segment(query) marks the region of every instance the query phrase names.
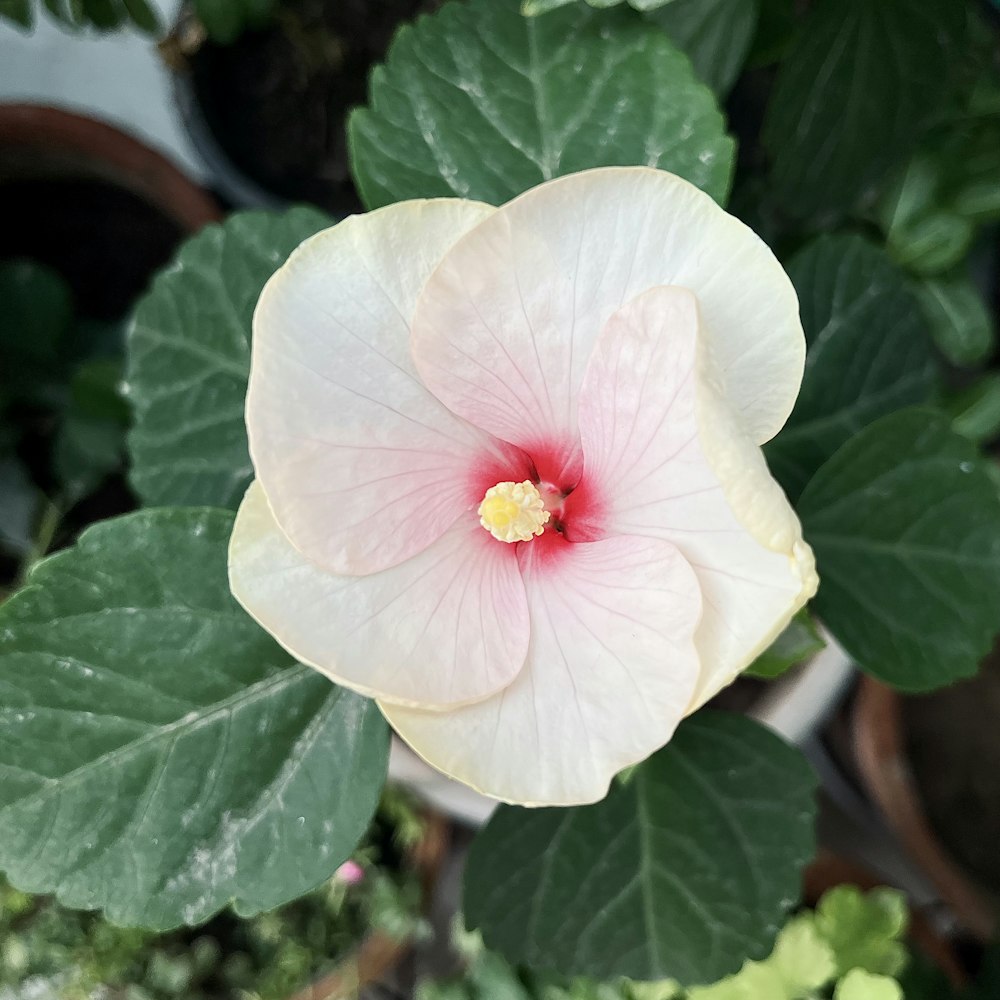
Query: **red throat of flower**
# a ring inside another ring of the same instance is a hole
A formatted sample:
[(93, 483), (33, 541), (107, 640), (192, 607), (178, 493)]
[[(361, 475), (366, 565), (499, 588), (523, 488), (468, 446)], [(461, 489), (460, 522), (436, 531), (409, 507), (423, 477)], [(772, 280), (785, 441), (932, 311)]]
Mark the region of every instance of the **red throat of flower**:
[(549, 445), (532, 448), (530, 452), (518, 452), (507, 468), (492, 463), (477, 478), (481, 483), (505, 471), (508, 476), (487, 486), (477, 510), (481, 525), (500, 542), (521, 545), (538, 542), (548, 551), (566, 542), (593, 541), (602, 536), (600, 525), (602, 505), (586, 478), (579, 446), (558, 447)]

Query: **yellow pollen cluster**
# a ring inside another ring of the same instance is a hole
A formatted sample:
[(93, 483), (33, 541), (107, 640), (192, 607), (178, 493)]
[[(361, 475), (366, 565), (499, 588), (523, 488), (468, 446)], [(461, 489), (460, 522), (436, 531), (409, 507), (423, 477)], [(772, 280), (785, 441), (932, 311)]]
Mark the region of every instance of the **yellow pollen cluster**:
[(481, 524), (497, 539), (504, 542), (528, 541), (544, 532), (544, 525), (551, 519), (538, 490), (529, 480), (521, 483), (502, 482), (488, 489), (478, 509)]

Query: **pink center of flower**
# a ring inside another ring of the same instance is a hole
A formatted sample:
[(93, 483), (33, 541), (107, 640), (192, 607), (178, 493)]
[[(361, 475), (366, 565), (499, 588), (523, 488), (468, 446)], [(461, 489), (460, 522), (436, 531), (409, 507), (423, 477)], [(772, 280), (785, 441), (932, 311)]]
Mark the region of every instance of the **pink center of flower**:
[[(594, 490), (583, 474), (579, 448), (542, 448), (529, 454), (516, 449), (508, 455), (509, 464), (486, 462), (479, 466), (474, 480), (481, 491), (492, 480), (496, 484), (486, 488), (476, 512), (481, 526), (497, 540), (507, 543), (539, 541), (549, 543), (595, 540), (602, 536), (603, 506), (598, 500), (599, 491)], [(505, 471), (508, 477), (497, 483), (494, 478)]]

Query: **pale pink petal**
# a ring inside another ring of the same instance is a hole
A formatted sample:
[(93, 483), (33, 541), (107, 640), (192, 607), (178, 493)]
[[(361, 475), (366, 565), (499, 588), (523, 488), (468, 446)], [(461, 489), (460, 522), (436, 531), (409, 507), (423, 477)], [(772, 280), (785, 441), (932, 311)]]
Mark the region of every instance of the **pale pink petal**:
[[(414, 357), (425, 382), (452, 410), (492, 434), (532, 451), (554, 445), (573, 454), (577, 439), (577, 396), (597, 335), (614, 312), (650, 287), (678, 284), (697, 294), (725, 391), (755, 442), (767, 441), (784, 423), (798, 394), (806, 348), (794, 288), (769, 249), (751, 230), (717, 206), (710, 197), (676, 176), (647, 167), (599, 168), (564, 177), (534, 188), (497, 211), (454, 244), (430, 278), (418, 302), (413, 325)], [(579, 464), (571, 460), (566, 467), (571, 474)]]
[(494, 211), (476, 202), (442, 200), (402, 203), (344, 221), (305, 242), (266, 285), (254, 318), (253, 354), (246, 413), (252, 460), (279, 524), (297, 548), (334, 573), (370, 573), (397, 564), (433, 542), (496, 481), (511, 478), (492, 439), (449, 412), (419, 381), (410, 358), (409, 321), (419, 289), (445, 250), (464, 232)]
[(336, 682), (366, 695), (412, 704), (436, 706), (457, 705), (481, 699), (507, 686), (520, 670), (527, 653), (529, 628), (527, 602), (514, 546), (496, 542), (471, 515), (456, 523), (420, 554), (393, 568), (361, 577), (337, 576), (306, 560), (280, 531), (259, 483), (253, 483), (240, 506), (230, 545), (229, 570), (231, 591), (248, 612), (297, 659), (316, 668)]
[(720, 391), (699, 320), (699, 302), (688, 289), (657, 287), (638, 297), (611, 318), (597, 343), (580, 396), (580, 422), (586, 469), (579, 502), (582, 510), (589, 507), (591, 524), (578, 517), (575, 530), (588, 534), (621, 533), (668, 540), (677, 546), (697, 573), (704, 599), (704, 615), (696, 637), (702, 669), (693, 707), (697, 707), (733, 679), (766, 647), (817, 589), (811, 551), (803, 541), (797, 517), (767, 469), (763, 456)]
[(622, 536), (591, 543), (570, 544), (551, 534), (520, 547), (531, 618), (531, 643), (525, 667), (508, 688), (487, 700), (453, 711), (434, 713), (380, 703), (381, 708), (403, 739), (431, 765), (497, 799), (529, 805), (566, 805), (597, 801), (604, 796), (614, 773), (645, 758), (668, 741), (690, 702), (699, 667), (692, 637), (700, 615), (700, 598), (694, 573), (671, 544)]

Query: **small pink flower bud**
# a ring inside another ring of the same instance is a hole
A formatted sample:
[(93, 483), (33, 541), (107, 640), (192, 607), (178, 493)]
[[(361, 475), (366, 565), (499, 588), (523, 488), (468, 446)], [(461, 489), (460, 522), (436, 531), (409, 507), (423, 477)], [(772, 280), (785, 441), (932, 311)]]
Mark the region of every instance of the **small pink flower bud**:
[(341, 865), (336, 871), (334, 875), (334, 879), (347, 885), (356, 885), (363, 881), (365, 874), (363, 867), (353, 860), (348, 860)]

